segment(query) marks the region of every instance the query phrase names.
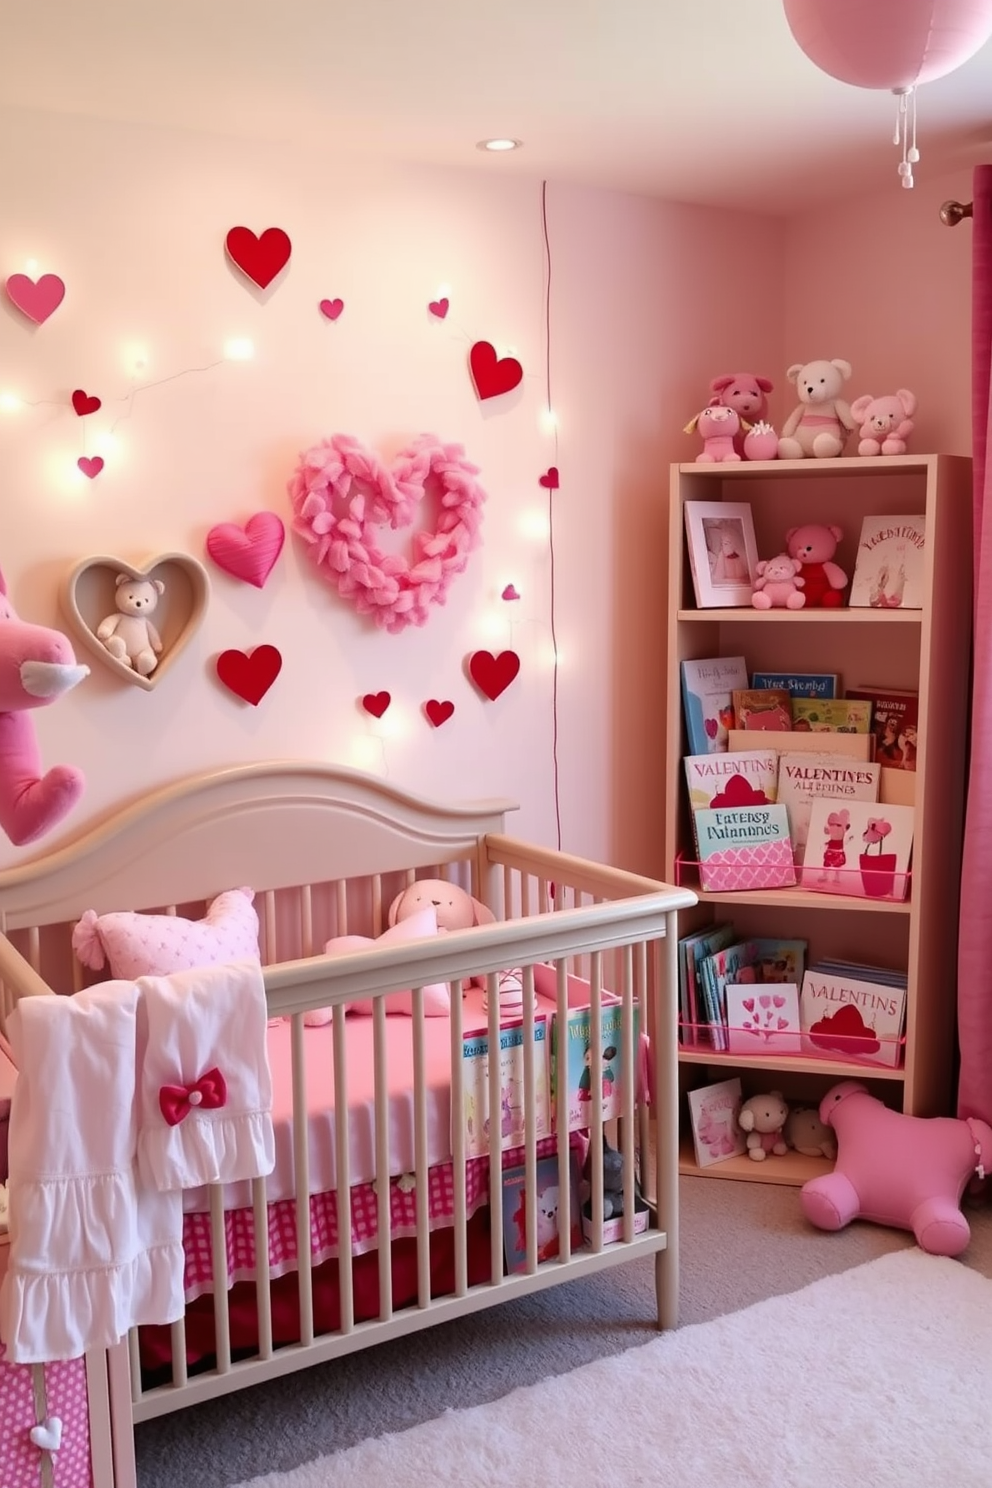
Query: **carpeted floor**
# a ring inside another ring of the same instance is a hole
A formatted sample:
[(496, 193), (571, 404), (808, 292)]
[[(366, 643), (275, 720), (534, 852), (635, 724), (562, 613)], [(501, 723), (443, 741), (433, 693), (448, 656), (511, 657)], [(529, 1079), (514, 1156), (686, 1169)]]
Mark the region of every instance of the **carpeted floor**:
[(401, 1433), (380, 1437), (283, 1473), (254, 1478), (242, 1488), (350, 1488), (359, 1483), (384, 1488), (496, 1488), (532, 1482), (547, 1488), (570, 1488), (580, 1482), (675, 1488), (694, 1483), (713, 1488), (809, 1488), (822, 1483), (837, 1488), (897, 1488), (944, 1483), (960, 1488), (988, 1488), (992, 1474), (992, 1450), (981, 1428), (992, 1393), (992, 1282), (959, 1264), (912, 1248), (730, 1315), (659, 1337), (650, 1343), (510, 1393), (496, 1402), (455, 1411)]
[[(654, 1340), (653, 1262), (643, 1261), (495, 1308), (475, 1316), (141, 1426), (136, 1433), (140, 1488), (229, 1488), (263, 1472), (282, 1471), (372, 1437), (431, 1420), (446, 1410), (494, 1401), (513, 1389)], [(698, 1323), (737, 1311), (770, 1296), (791, 1293), (828, 1274), (845, 1271), (890, 1252), (913, 1249), (911, 1236), (860, 1223), (837, 1235), (812, 1230), (800, 1212), (798, 1190), (769, 1184), (686, 1178), (682, 1182), (682, 1324)], [(992, 1278), (992, 1208), (969, 1212), (974, 1237), (963, 1263)]]

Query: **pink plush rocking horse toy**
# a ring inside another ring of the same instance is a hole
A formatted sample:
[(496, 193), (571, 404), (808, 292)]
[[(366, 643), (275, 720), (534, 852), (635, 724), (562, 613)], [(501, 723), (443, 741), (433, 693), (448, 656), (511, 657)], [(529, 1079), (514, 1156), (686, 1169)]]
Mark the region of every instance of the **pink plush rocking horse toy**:
[(84, 790), (84, 774), (72, 766), (55, 766), (42, 776), (40, 754), (33, 722), (26, 710), (47, 705), (77, 684), (89, 673), (89, 668), (77, 664), (69, 640), (59, 632), (20, 621), (7, 596), (6, 584), (0, 571), (0, 827), (16, 847), (34, 841), (55, 826), (74, 806)]

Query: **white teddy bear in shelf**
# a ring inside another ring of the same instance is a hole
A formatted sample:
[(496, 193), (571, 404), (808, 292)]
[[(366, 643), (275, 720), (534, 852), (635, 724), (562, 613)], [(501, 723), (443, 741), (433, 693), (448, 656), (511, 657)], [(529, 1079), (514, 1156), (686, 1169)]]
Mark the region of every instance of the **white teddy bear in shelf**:
[(118, 613), (104, 618), (95, 633), (112, 657), (142, 675), (147, 677), (156, 667), (164, 645), (150, 617), (165, 586), (160, 579), (136, 579), (125, 573), (116, 577), (115, 601)]

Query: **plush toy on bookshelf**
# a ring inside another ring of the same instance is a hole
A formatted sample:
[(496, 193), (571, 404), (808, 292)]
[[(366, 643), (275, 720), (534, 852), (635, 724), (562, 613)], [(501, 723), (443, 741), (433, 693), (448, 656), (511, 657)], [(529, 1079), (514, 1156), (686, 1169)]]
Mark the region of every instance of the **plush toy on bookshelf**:
[(747, 1155), (754, 1161), (764, 1161), (769, 1155), (784, 1156), (788, 1150), (783, 1132), (789, 1109), (780, 1091), (772, 1091), (753, 1096), (744, 1102), (738, 1114), (738, 1123), (746, 1135)]

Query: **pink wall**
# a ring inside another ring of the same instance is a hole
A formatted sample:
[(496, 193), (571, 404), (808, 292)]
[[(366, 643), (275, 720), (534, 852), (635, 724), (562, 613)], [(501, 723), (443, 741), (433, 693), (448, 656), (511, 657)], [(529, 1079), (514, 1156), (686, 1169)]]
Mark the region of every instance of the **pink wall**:
[[(483, 545), (427, 627), (392, 637), (367, 626), (313, 574), (295, 538), (263, 592), (214, 573), (205, 625), (157, 689), (146, 694), (101, 671), (37, 719), (46, 763), (75, 762), (88, 772), (88, 795), (61, 835), (74, 831), (113, 802), (197, 768), (269, 757), (310, 755), (389, 774), (392, 783), (443, 799), (503, 795), (521, 802), (512, 828), (539, 841), (554, 841), (547, 503), (536, 478), (552, 461), (554, 442), (543, 426), (543, 256), (538, 183), (479, 174), (337, 164), (227, 139), (7, 113), (0, 122), (22, 145), (0, 159), (0, 269), (4, 278), (31, 262), (66, 279), (66, 304), (39, 330), (0, 307), (0, 390), (28, 405), (0, 415), (0, 480), (4, 511), (1, 558), (15, 602), (28, 619), (58, 624), (58, 585), (80, 557), (101, 552), (138, 563), (169, 549), (201, 556), (208, 527), (268, 507), (288, 516), (285, 486), (300, 449), (339, 430), (390, 451), (423, 429), (463, 442), (488, 489)], [(651, 869), (660, 867), (664, 530), (669, 461), (695, 451), (681, 429), (723, 367), (781, 363), (783, 236), (779, 222), (555, 185), (548, 191), (552, 253), (552, 395), (561, 426), (556, 521), (562, 830), (567, 849)], [(284, 226), (295, 243), (288, 275), (261, 299), (225, 265), (222, 239), (233, 224)], [(233, 701), (213, 676), (218, 651), (267, 642), (283, 650), (284, 672), (257, 710)], [(517, 352), (528, 375), (502, 407), (478, 404), (466, 371), (467, 347), (481, 337)], [(470, 651), (512, 645), (523, 659), (521, 678), (496, 704), (482, 702), (462, 673)], [(84, 432), (92, 454), (119, 418), (103, 475), (90, 483), (74, 469)], [(74, 386), (99, 394), (105, 406), (83, 429), (67, 404)], [(395, 699), (381, 725), (362, 715), (357, 699), (385, 687)], [(456, 716), (434, 732), (420, 713), (426, 697), (453, 699)], [(432, 322), (425, 309), (442, 284), (450, 287), (450, 318)], [(347, 306), (336, 325), (320, 319), (317, 300), (340, 294)], [(223, 360), (229, 338), (251, 338), (253, 361)], [(524, 597), (511, 608), (498, 597), (510, 580)], [(0, 843), (0, 865), (22, 856)]]
[(867, 391), (879, 395), (906, 386), (916, 393), (920, 403), (912, 450), (970, 454), (970, 347), (971, 225), (966, 222), (951, 230), (940, 222), (937, 210), (945, 199), (971, 200), (971, 171), (935, 179), (927, 176), (924, 159), (914, 191), (902, 191), (893, 175), (891, 187), (793, 218), (786, 226), (785, 322), (785, 364), (821, 357), (843, 357), (852, 363), (851, 399)]

